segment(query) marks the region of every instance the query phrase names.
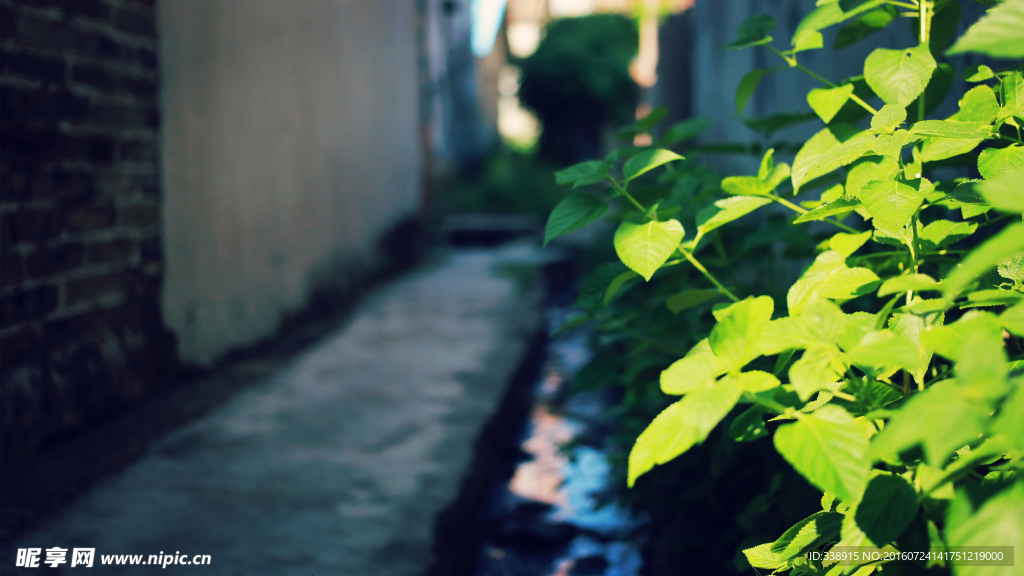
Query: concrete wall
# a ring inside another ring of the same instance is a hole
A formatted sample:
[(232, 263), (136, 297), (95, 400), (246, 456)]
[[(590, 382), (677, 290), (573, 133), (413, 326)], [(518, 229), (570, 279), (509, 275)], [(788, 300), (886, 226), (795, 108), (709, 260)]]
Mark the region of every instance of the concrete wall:
[(159, 4), (163, 125), (164, 243), (167, 271), (162, 301), (166, 322), (177, 335), (182, 360), (207, 364), (225, 352), (271, 334), (288, 312), (301, 308), (313, 291), (353, 280), (371, 265), (373, 247), (388, 228), (419, 209), (420, 152), (418, 148), (416, 10), (412, 0), (169, 0)]

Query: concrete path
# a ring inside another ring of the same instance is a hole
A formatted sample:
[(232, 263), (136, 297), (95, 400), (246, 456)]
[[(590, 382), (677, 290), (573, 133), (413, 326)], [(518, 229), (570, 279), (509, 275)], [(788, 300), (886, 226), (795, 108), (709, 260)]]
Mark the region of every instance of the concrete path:
[[(101, 565), (105, 555), (159, 555), (210, 555), (210, 566), (167, 566), (166, 571), (183, 574), (404, 576), (421, 574), (430, 566), (434, 516), (454, 500), (481, 427), (492, 414), (540, 321), (536, 293), (526, 289), (533, 249), (513, 246), (500, 249), (453, 252), (443, 262), (381, 289), (360, 306), (349, 324), (289, 365), (214, 412), (166, 436), (141, 461), (101, 485), (39, 529), (18, 540), (16, 548), (50, 548), (96, 548), (93, 568), (70, 567), (71, 551), (59, 572), (43, 566), (42, 574), (163, 574), (158, 566)], [(3, 574), (33, 574), (36, 570), (10, 567), (6, 558)]]

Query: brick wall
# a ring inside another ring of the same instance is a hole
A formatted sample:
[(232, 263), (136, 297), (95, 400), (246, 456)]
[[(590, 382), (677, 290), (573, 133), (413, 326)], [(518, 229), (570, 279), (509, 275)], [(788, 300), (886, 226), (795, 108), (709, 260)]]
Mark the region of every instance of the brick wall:
[(160, 321), (159, 296), (162, 271), (159, 172), (156, 16), (153, 0), (0, 0), (0, 53), (0, 274), (0, 419), (4, 460), (14, 457), (100, 417), (163, 385), (173, 367), (174, 339)]

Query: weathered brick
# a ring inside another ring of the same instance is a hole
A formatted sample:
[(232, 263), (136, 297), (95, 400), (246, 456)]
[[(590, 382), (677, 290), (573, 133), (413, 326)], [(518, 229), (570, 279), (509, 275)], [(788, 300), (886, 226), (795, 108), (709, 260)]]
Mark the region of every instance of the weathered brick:
[(115, 211), (113, 207), (109, 206), (93, 206), (91, 207), (84, 207), (70, 211), (67, 215), (67, 229), (73, 231), (83, 231), (107, 228), (111, 227), (115, 221)]
[(79, 64), (73, 67), (71, 73), (71, 81), (77, 84), (82, 84), (93, 87), (106, 92), (113, 92), (117, 85), (117, 75), (109, 70), (92, 66)]
[(45, 200), (51, 199), (57, 200), (65, 207), (69, 207), (79, 205), (92, 199), (96, 195), (93, 186), (93, 176), (87, 173), (79, 172), (70, 172), (62, 170), (56, 170), (36, 174), (30, 189), (32, 199)]
[(58, 304), (58, 290), (56, 286), (46, 285), (22, 291), (0, 298), (0, 327), (7, 327), (17, 323), (40, 318), (56, 309)]
[(100, 263), (127, 262), (130, 258), (134, 251), (135, 244), (132, 240), (122, 238), (104, 242), (93, 243), (88, 245), (88, 253), (87, 260), (91, 263)]
[(106, 274), (69, 281), (66, 290), (66, 306), (74, 306), (88, 302), (94, 302), (103, 297), (123, 296), (124, 290), (122, 275), (116, 274)]
[(24, 258), (20, 254), (12, 253), (4, 253), (0, 255), (0, 285), (5, 287), (19, 285), (24, 281)]
[(51, 57), (41, 57), (30, 54), (5, 52), (0, 66), (5, 74), (13, 73), (53, 82), (64, 83), (66, 67), (64, 61)]
[(128, 206), (124, 210), (123, 223), (128, 226), (139, 227), (146, 227), (158, 225), (160, 221), (160, 214), (159, 207), (154, 204), (136, 204)]
[(81, 266), (84, 261), (84, 244), (67, 244), (51, 248), (39, 249), (28, 255), (25, 264), (26, 271), (29, 277), (38, 278), (53, 276), (71, 271)]
[(59, 208), (36, 209), (23, 208), (16, 213), (5, 215), (3, 222), (3, 240), (6, 245), (46, 242), (59, 236), (63, 228), (63, 214)]

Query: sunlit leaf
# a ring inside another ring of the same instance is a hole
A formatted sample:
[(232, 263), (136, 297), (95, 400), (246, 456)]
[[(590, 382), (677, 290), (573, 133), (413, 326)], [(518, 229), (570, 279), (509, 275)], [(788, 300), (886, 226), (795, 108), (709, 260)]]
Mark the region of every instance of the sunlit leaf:
[(811, 414), (800, 415), (795, 423), (780, 426), (774, 437), (775, 448), (793, 467), (818, 488), (834, 493), (842, 500), (854, 500), (861, 495), (867, 483), (869, 466), (866, 458), (869, 444), (869, 439), (865, 428), (856, 422), (850, 414), (838, 406), (828, 405)]
[(1001, 262), (1024, 250), (1024, 223), (1017, 223), (1007, 227), (975, 249), (952, 272), (943, 283), (946, 294), (959, 294), (967, 284), (979, 276), (994, 268)]
[(869, 481), (863, 497), (856, 507), (855, 520), (858, 526), (872, 543), (879, 547), (892, 543), (910, 524), (916, 515), (918, 508), (916, 489), (905, 479), (896, 475), (881, 474), (875, 476)]
[(891, 234), (898, 234), (901, 229), (908, 224), (922, 204), (926, 196), (931, 190), (923, 180), (895, 180), (891, 181), (878, 181), (867, 184), (860, 192), (859, 197), (865, 208), (872, 217), (876, 227)]
[(817, 88), (813, 89), (808, 93), (807, 98), (808, 103), (818, 116), (826, 123), (830, 122), (849, 99), (854, 90), (854, 86), (850, 84), (831, 88)]
[(713, 205), (699, 211), (697, 215), (697, 223), (698, 233), (702, 235), (739, 218), (771, 202), (769, 198), (749, 196), (734, 196), (716, 201)]
[(875, 50), (866, 58), (864, 69), (865, 79), (874, 91), (884, 102), (905, 108), (923, 92), (937, 65), (927, 46), (914, 46), (916, 47), (900, 50), (893, 50), (881, 48)]
[(884, 296), (909, 291), (935, 291), (940, 290), (939, 283), (930, 277), (924, 274), (909, 274), (888, 279), (879, 287), (878, 296)]
[(949, 55), (967, 52), (975, 52), (998, 58), (1016, 59), (1024, 57), (1024, 35), (1019, 34), (1024, 27), (1024, 0), (1006, 0), (990, 11), (967, 30), (947, 53)]
[(627, 181), (631, 180), (653, 169), (672, 161), (684, 159), (683, 157), (667, 149), (655, 149), (642, 152), (628, 159), (623, 167), (623, 175)]

